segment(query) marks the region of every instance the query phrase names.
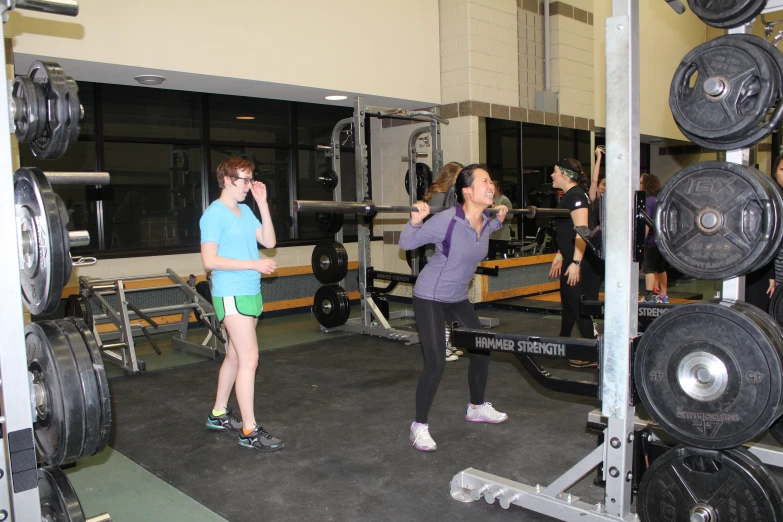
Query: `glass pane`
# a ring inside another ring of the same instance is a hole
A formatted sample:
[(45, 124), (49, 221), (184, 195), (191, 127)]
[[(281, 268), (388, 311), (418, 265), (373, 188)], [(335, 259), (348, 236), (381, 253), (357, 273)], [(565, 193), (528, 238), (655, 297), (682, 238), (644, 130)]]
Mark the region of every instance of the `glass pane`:
[(518, 171), (520, 167), (520, 132), (519, 123), (510, 121), (490, 119), (486, 119), (487, 127), (487, 165), (493, 175), (498, 171), (503, 170), (509, 170)]
[[(333, 106), (302, 103), (298, 105), (298, 144), (313, 146), (317, 144), (329, 145), (331, 141), (331, 137), (332, 131), (337, 122), (345, 118), (351, 117), (353, 113), (353, 109), (349, 107), (337, 107)], [(345, 135), (341, 136), (344, 140)]]
[(218, 95), (210, 95), (210, 140), (217, 141), (239, 143), (274, 144), (285, 145), (290, 144), (290, 102), (285, 101)]
[[(210, 193), (210, 202), (214, 201), (220, 194), (216, 179), (216, 169), (221, 162), (230, 157), (242, 157), (254, 163), (256, 167), (254, 177), (266, 185), (268, 202), (274, 226), (277, 241), (283, 241), (291, 238), (292, 217), (291, 217), (289, 177), (290, 151), (285, 149), (213, 147), (211, 154), (211, 166), (209, 175)], [(260, 217), (255, 201), (249, 193), (245, 203)]]
[(202, 207), (200, 148), (158, 144), (105, 143), (105, 164), (111, 175), (112, 198), (104, 201), (104, 222), (106, 238), (106, 248), (110, 250), (152, 248), (166, 246), (194, 246), (200, 243), (199, 221)]
[[(91, 250), (97, 250), (99, 246), (96, 203), (87, 197), (87, 188), (83, 185), (53, 185), (54, 192), (60, 196), (68, 209), (69, 219), (68, 230), (87, 230), (90, 235), (90, 246), (71, 249), (74, 254)], [(96, 172), (95, 142), (83, 141), (77, 141), (73, 146), (69, 148), (64, 157), (56, 160), (38, 160), (32, 153), (28, 144), (20, 144), (20, 164), (24, 167), (36, 167), (44, 171), (63, 172)]]
[[(298, 199), (307, 200), (322, 200), (329, 201), (333, 200), (333, 191), (325, 189), (318, 179), (319, 174), (331, 169), (331, 159), (313, 151), (303, 151), (299, 150)], [(342, 201), (356, 201), (356, 188), (354, 157), (354, 153), (342, 151), (340, 159), (341, 172), (339, 179)], [(333, 236), (330, 234), (324, 234), (316, 228), (316, 215), (311, 213), (304, 213), (299, 215), (299, 239), (304, 240), (321, 239)], [(356, 215), (346, 214), (344, 218), (343, 230), (344, 240), (356, 237)]]
[(113, 85), (102, 85), (104, 135), (112, 137), (128, 137), (178, 139), (199, 139), (201, 135), (201, 95), (197, 93), (159, 89)]
[(574, 158), (580, 161), (585, 172), (589, 174), (591, 161), (590, 138), (590, 133), (587, 131), (565, 128), (560, 127), (559, 130), (559, 155), (558, 159), (569, 158)]

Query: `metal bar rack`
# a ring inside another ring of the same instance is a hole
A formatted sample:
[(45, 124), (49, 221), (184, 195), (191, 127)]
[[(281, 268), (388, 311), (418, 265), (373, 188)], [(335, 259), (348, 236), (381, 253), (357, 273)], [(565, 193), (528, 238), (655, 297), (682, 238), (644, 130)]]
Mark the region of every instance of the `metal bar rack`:
[[(213, 306), (194, 289), (194, 281), (185, 281), (169, 268), (166, 273), (152, 276), (137, 276), (114, 280), (79, 277), (80, 292), (88, 301), (86, 306), (91, 306), (90, 302), (95, 303), (103, 313), (92, 315), (92, 329), (105, 358), (129, 373), (143, 372), (146, 368), (144, 361), (138, 358), (133, 337), (144, 335), (159, 352), (150, 334), (177, 332), (172, 341), (174, 349), (214, 359), (225, 353), (225, 342)], [(184, 294), (182, 303), (141, 309), (128, 302), (128, 293), (177, 288)], [(197, 312), (197, 317), (210, 331), (203, 345), (186, 340), (191, 312)], [(173, 284), (141, 289), (125, 289), (127, 281), (150, 279), (166, 276)], [(181, 320), (170, 324), (157, 324), (152, 318), (156, 316), (182, 314)], [(99, 324), (115, 324), (116, 332), (99, 333)], [(147, 326), (132, 324), (130, 320), (139, 318), (149, 322)], [(116, 306), (112, 305), (107, 298), (116, 295)]]
[[(409, 163), (409, 188), (415, 203), (415, 187), (416, 139), (428, 131), (431, 135), (433, 162), (433, 170), (441, 168), (443, 164), (440, 135), (440, 124), (448, 124), (448, 120), (428, 111), (411, 111), (371, 106), (365, 106), (363, 96), (354, 97), (354, 114), (351, 120), (342, 120), (333, 128), (331, 148), (332, 169), (339, 174), (339, 139), (343, 128), (350, 124), (352, 128), (355, 149), (356, 201), (363, 202), (369, 198), (369, 166), (365, 124), (366, 117), (403, 119), (428, 122), (429, 126), (415, 129), (408, 144), (408, 156), (403, 160)], [(346, 331), (404, 341), (407, 345), (419, 343), (418, 332), (393, 328), (377, 306), (368, 290), (373, 282), (367, 278), (368, 269), (372, 266), (370, 256), (370, 231), (363, 212), (357, 215), (357, 230), (359, 266), (358, 270), (360, 298), (360, 317), (349, 319), (344, 325), (334, 328), (321, 327), (322, 331)], [(334, 202), (314, 202), (323, 206), (325, 211), (329, 212), (336, 202), (339, 206), (363, 204), (344, 202), (337, 198), (341, 194), (335, 193)], [(407, 309), (389, 313), (389, 319), (414, 318), (413, 310)], [(492, 318), (480, 318), (484, 327), (496, 326), (499, 320)], [(418, 266), (414, 264), (413, 275), (418, 274)]]

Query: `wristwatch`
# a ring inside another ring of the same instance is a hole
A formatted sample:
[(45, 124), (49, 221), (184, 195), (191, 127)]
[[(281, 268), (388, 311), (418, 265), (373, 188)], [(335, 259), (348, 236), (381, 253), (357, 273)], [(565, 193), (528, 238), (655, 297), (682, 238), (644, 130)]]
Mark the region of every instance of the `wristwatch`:
[(573, 260), (572, 263), (578, 266), (581, 264), (581, 260)]

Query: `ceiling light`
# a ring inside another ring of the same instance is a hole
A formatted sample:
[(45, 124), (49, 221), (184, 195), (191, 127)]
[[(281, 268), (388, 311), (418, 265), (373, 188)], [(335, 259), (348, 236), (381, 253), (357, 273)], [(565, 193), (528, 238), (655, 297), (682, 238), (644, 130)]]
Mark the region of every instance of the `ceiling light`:
[(253, 116), (236, 116), (236, 119), (239, 120), (253, 120), (256, 118)]
[(165, 77), (158, 75), (138, 75), (133, 78), (138, 82), (143, 85), (159, 85), (163, 83), (166, 79)]
[(326, 100), (333, 101), (339, 101), (347, 99), (347, 96), (343, 95), (330, 95), (325, 97)]

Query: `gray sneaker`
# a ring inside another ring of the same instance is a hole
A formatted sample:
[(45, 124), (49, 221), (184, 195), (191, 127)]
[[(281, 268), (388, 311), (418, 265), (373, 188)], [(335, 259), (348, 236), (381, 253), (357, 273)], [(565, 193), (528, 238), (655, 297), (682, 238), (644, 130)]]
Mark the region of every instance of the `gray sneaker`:
[(244, 434), (244, 432), (240, 433), (238, 440), (238, 445), (243, 448), (254, 449), (265, 452), (270, 452), (279, 450), (284, 448), (285, 444), (265, 431), (262, 427), (256, 425), (254, 431), (247, 435)]
[(209, 429), (218, 431), (239, 432), (243, 429), (243, 423), (237, 417), (233, 416), (230, 409), (227, 409), (223, 415), (218, 416), (214, 416), (210, 413), (207, 420), (206, 425)]

